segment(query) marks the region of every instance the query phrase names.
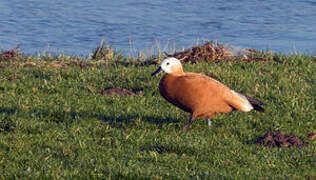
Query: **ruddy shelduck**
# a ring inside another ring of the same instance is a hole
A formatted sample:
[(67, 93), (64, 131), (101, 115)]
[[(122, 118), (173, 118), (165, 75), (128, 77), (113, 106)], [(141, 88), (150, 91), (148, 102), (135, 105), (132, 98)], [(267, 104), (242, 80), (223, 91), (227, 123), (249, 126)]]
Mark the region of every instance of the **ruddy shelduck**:
[(160, 81), (159, 86), (160, 95), (166, 99), (166, 100), (184, 111), (189, 112), (191, 115), (189, 122), (182, 128), (186, 131), (196, 118), (203, 118), (208, 120), (217, 114), (230, 112), (234, 110), (239, 110), (245, 112), (251, 111), (253, 109), (262, 112), (265, 110), (260, 106), (264, 103), (234, 91), (218, 81), (210, 77), (201, 74), (188, 72), (184, 72), (181, 62), (177, 59), (173, 57), (168, 57), (161, 62), (158, 69), (151, 75), (154, 76), (163, 71), (166, 73)]

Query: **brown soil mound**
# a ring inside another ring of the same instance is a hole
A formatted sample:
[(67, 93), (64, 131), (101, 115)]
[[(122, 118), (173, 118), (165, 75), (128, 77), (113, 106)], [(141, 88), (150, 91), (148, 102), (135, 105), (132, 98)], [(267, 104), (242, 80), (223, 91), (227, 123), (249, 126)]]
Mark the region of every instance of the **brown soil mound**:
[(103, 90), (99, 93), (106, 96), (123, 95), (132, 95), (132, 96), (136, 95), (135, 93), (129, 90), (121, 88), (108, 88), (110, 89)]
[(268, 146), (273, 147), (290, 147), (294, 146), (299, 147), (303, 147), (308, 145), (308, 143), (305, 143), (300, 140), (299, 137), (294, 134), (283, 134), (282, 131), (279, 131), (275, 132), (269, 131), (262, 137), (260, 137), (255, 140), (255, 144), (260, 145)]
[(181, 52), (177, 52), (173, 54), (168, 55), (170, 54), (164, 53), (169, 57), (174, 57), (178, 59), (179, 59), (185, 63), (189, 62), (193, 63), (197, 63), (205, 61), (208, 62), (232, 61), (244, 61), (249, 62), (253, 61), (258, 62), (265, 62), (270, 60), (268, 56), (264, 53), (256, 50), (254, 49), (244, 49), (239, 53), (235, 53), (228, 48), (227, 46), (208, 41), (204, 44), (199, 46), (195, 46)]
[(210, 61), (217, 61), (228, 60), (232, 57), (233, 53), (226, 46), (218, 44), (215, 45), (210, 42), (206, 42), (205, 44), (198, 46), (191, 47), (190, 49), (170, 55), (170, 56), (175, 57), (182, 60), (185, 62), (197, 63), (205, 61), (209, 62)]

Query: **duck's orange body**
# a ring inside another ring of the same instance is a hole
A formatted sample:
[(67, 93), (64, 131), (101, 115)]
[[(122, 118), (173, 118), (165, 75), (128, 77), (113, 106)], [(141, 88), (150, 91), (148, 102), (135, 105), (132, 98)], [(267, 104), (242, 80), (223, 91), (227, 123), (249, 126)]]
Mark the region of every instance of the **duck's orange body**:
[(226, 102), (225, 98), (229, 99), (230, 94), (226, 91), (230, 91), (229, 89), (215, 81), (213, 81), (207, 77), (197, 74), (190, 74), (192, 73), (179, 76), (174, 75), (170, 74), (166, 74), (161, 80), (159, 86), (160, 94), (169, 102), (183, 110), (190, 113), (195, 117), (199, 117), (210, 118), (216, 113), (221, 113), (228, 112), (232, 111), (232, 107)]
[[(199, 117), (203, 118), (208, 119), (212, 118), (215, 114), (222, 113), (227, 113), (236, 110), (247, 112), (254, 108), (256, 110), (263, 111), (263, 108), (260, 108), (261, 102), (250, 98), (236, 92), (230, 89), (221, 83), (216, 80), (204, 75), (195, 73), (184, 73), (182, 69), (182, 65), (178, 63), (175, 64), (169, 63), (170, 65), (169, 73), (165, 74), (161, 80), (159, 84), (159, 89), (160, 93), (167, 101), (185, 111), (190, 113), (191, 117), (189, 123), (183, 129), (187, 129), (194, 120), (194, 119)], [(161, 65), (162, 69), (165, 67)]]

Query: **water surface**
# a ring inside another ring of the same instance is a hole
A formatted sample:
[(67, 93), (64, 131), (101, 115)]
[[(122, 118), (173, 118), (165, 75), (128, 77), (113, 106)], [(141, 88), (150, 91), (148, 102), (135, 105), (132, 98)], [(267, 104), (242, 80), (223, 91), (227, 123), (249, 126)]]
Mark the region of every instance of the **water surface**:
[(208, 1), (203, 0), (187, 1), (171, 0), (167, 1), (159, 0), (152, 1), (142, 0), (105, 1), (101, 0), (90, 1), (78, 0), (57, 0), (53, 1), (47, 0), (0, 0), (0, 49), (12, 48), (21, 43), (21, 50), (28, 54), (33, 54), (47, 52), (86, 56), (93, 50), (102, 39), (111, 45), (127, 54), (132, 54), (158, 44), (163, 48), (168, 44), (169, 49), (188, 47), (196, 43), (197, 39), (204, 40), (217, 40), (221, 43), (239, 47), (249, 47), (286, 53), (300, 52), (305, 53), (314, 53), (316, 49), (316, 2), (295, 0), (280, 1), (268, 0), (263, 1), (255, 0), (251, 1), (241, 0), (237, 1), (233, 0), (219, 1), (212, 0)]

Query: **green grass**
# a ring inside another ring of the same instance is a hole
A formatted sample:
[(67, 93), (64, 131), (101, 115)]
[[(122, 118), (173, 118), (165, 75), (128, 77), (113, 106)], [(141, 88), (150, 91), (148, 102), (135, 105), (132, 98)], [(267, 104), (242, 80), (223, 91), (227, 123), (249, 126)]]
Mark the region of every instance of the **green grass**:
[[(185, 113), (166, 102), (158, 93), (158, 83), (161, 77), (150, 77), (156, 66), (139, 63), (126, 63), (124, 57), (120, 61), (92, 66), (83, 66), (71, 65), (65, 68), (39, 67), (35, 66), (23, 67), (13, 62), (0, 62), (0, 178), (5, 179), (10, 177), (23, 178), (64, 178), (81, 177), (104, 178), (147, 178), (154, 179), (213, 178), (238, 179), (242, 178), (257, 179), (286, 179), (316, 179), (316, 142), (305, 138), (307, 134), (316, 130), (316, 61), (312, 57), (300, 55), (294, 56), (276, 55), (270, 63), (253, 63), (237, 62), (189, 64), (184, 65), (185, 71), (208, 73), (212, 72), (225, 84), (233, 89), (258, 99), (264, 102), (266, 111), (262, 113), (252, 111), (248, 113), (238, 112), (216, 116), (212, 127), (206, 126), (205, 120), (199, 119), (185, 133), (182, 129), (189, 119), (189, 114)], [(281, 130), (285, 133), (294, 133), (309, 143), (309, 147), (299, 148), (272, 148), (254, 145), (253, 140), (271, 130)], [(111, 87), (125, 88), (139, 93), (135, 96), (104, 96), (97, 92)], [(50, 62), (50, 59), (32, 57), (27, 59), (36, 63)], [(71, 61), (66, 58), (60, 57), (60, 61)]]

